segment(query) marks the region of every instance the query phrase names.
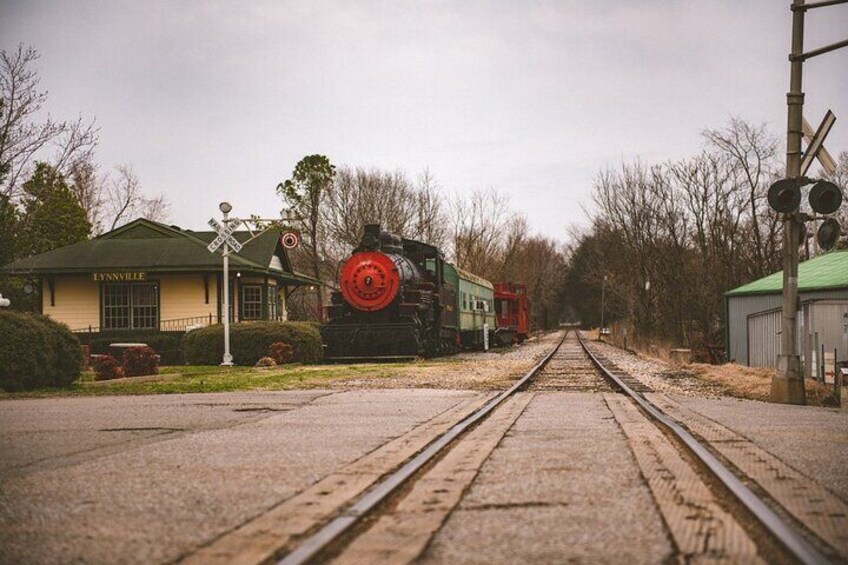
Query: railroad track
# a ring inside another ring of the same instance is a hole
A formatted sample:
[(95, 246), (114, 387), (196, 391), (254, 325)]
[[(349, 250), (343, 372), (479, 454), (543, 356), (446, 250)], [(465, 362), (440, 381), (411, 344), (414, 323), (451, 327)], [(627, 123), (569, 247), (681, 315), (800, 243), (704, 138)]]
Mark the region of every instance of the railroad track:
[(823, 552), (809, 542), (807, 537), (779, 514), (763, 499), (752, 491), (748, 486), (717, 458), (705, 444), (696, 438), (680, 423), (665, 414), (662, 410), (643, 396), (644, 385), (630, 378), (615, 368), (611, 369), (605, 366), (603, 356), (594, 353), (577, 334), (583, 349), (595, 365), (613, 385), (625, 394), (652, 418), (655, 424), (662, 426), (677, 438), (716, 480), (722, 484), (738, 503), (745, 507), (752, 517), (798, 562), (809, 564), (827, 563), (832, 562)]
[(599, 367), (603, 367), (631, 389), (639, 393), (652, 392), (651, 388), (622, 371), (607, 359), (600, 357), (595, 360), (588, 356), (585, 347), (579, 336), (578, 332), (574, 330), (568, 332), (550, 359), (539, 372), (532, 376), (527, 390), (535, 391), (580, 392), (612, 392), (619, 389), (616, 383), (607, 376)]
[[(756, 495), (706, 447), (683, 427), (644, 396), (650, 389), (589, 348), (576, 330), (569, 330), (555, 347), (526, 374), (514, 384), (453, 425), (393, 472), (385, 476), (321, 526), (310, 530), (308, 534), (280, 547), (289, 552), (276, 562), (285, 565), (309, 563), (344, 557), (344, 551), (356, 542), (356, 537), (365, 531), (363, 524), (377, 524), (377, 516), (389, 503), (396, 507), (403, 504), (404, 497), (416, 498), (415, 484), (417, 480), (437, 467), (438, 461), (450, 458), (455, 451), (462, 452), (464, 443), (485, 442), (486, 438), (479, 437), (487, 421), (507, 420), (505, 431), (515, 420), (533, 396), (525, 394), (523, 402), (516, 397), (523, 390), (538, 392), (554, 391), (611, 393), (619, 390), (640, 409), (628, 408), (650, 418), (655, 425), (674, 435), (704, 470), (711, 474), (711, 482), (721, 484), (748, 513), (748, 518), (759, 522), (758, 530), (768, 532), (779, 547), (792, 560), (803, 563), (826, 563), (830, 560), (789, 522)], [(428, 488), (427, 497), (443, 491), (449, 499), (454, 477), (442, 477), (444, 489)], [(453, 503), (429, 500), (425, 503), (453, 507), (468, 484), (458, 490)], [(458, 455), (466, 464), (478, 449), (473, 446)], [(399, 544), (405, 543), (405, 534), (402, 528), (394, 532)], [(268, 555), (278, 556), (281, 549), (275, 549), (256, 562), (269, 562)], [(420, 544), (405, 556), (415, 558), (424, 546)], [(213, 552), (198, 558), (194, 562), (207, 562)], [(230, 554), (220, 553), (221, 561), (226, 561)], [(355, 553), (349, 562), (362, 561)], [(511, 416), (502, 416), (510, 411), (515, 413)]]

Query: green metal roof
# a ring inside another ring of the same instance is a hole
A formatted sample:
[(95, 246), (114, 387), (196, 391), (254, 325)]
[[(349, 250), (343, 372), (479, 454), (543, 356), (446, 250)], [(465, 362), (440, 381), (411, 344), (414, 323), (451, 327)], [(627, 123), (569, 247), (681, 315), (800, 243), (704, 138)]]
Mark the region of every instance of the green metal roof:
[[(90, 240), (63, 247), (16, 261), (0, 268), (0, 272), (11, 274), (30, 275), (85, 273), (111, 270), (161, 272), (222, 271), (221, 254), (208, 252), (207, 245), (215, 238), (213, 232), (194, 232), (143, 219), (139, 219)], [(277, 232), (269, 230), (246, 245), (239, 254), (230, 254), (230, 268), (247, 273), (269, 275), (288, 283), (314, 285), (319, 283), (310, 277), (293, 272), (286, 250), (281, 246)], [(242, 243), (251, 237), (249, 232), (237, 232), (232, 235)], [(279, 256), (282, 269), (270, 267), (274, 255)]]
[[(799, 292), (804, 292), (840, 288), (848, 288), (848, 250), (840, 250), (828, 253), (800, 263), (798, 274), (798, 286)], [(724, 296), (732, 296), (758, 294), (773, 294), (782, 292), (783, 272), (781, 271), (773, 274), (727, 292)]]

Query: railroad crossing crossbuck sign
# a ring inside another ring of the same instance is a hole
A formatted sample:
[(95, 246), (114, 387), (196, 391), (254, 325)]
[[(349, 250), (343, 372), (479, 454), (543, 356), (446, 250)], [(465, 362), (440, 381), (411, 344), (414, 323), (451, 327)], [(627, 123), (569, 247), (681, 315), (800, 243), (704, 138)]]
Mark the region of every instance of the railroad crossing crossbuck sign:
[(209, 220), (208, 225), (214, 229), (219, 235), (208, 245), (207, 249), (211, 252), (217, 251), (219, 247), (225, 243), (237, 254), (242, 249), (242, 245), (231, 234), (241, 225), (241, 221), (237, 219), (232, 219), (226, 227), (213, 218)]

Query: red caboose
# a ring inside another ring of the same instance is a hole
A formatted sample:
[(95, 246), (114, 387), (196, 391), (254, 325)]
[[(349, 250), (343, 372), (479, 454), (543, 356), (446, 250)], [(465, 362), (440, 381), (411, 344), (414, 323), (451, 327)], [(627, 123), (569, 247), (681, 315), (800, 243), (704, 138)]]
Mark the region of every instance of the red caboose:
[(502, 345), (509, 345), (516, 342), (521, 343), (528, 337), (530, 327), (529, 304), (527, 297), (527, 288), (525, 284), (505, 283), (494, 283), (495, 291), (494, 295), (498, 329), (496, 334)]

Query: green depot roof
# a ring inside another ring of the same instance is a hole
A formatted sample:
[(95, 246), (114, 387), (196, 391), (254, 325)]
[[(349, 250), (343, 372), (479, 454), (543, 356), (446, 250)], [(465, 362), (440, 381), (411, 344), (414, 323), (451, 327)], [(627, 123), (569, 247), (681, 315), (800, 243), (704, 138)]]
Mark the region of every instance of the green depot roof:
[[(799, 264), (798, 287), (799, 292), (804, 292), (840, 288), (848, 288), (848, 250), (842, 250), (831, 252)], [(733, 296), (757, 294), (772, 294), (782, 292), (783, 278), (783, 272), (781, 271), (773, 274), (727, 292), (724, 296)]]
[[(217, 234), (210, 232), (195, 232), (143, 219), (137, 220), (90, 240), (66, 246), (16, 261), (0, 268), (0, 273), (27, 275), (85, 273), (111, 270), (161, 272), (222, 271), (221, 254), (208, 252), (207, 246)], [(230, 255), (230, 268), (247, 273), (269, 275), (292, 284), (320, 284), (310, 277), (293, 272), (287, 252), (280, 244), (278, 234), (273, 230), (269, 230), (244, 246), (240, 253)], [(244, 243), (251, 235), (247, 232), (236, 232), (232, 236)], [(273, 260), (276, 255), (280, 262)]]

